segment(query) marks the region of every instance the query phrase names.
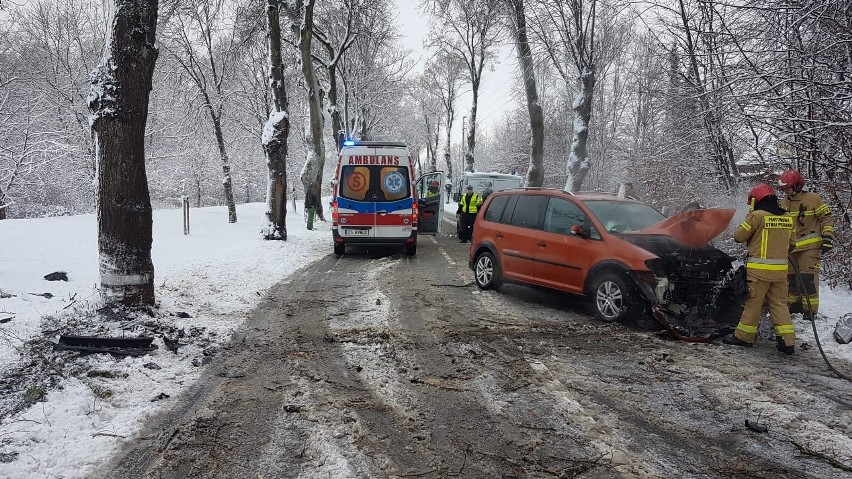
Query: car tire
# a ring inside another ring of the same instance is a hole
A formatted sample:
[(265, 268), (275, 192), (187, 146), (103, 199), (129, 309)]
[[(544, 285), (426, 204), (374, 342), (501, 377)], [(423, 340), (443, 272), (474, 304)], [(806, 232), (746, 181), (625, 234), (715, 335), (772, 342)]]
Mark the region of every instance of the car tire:
[(620, 322), (637, 315), (639, 310), (636, 289), (625, 275), (612, 272), (601, 274), (593, 281), (590, 290), (591, 308), (596, 317), (605, 322)]
[(342, 256), (345, 252), (345, 245), (343, 244), (334, 244), (334, 253), (335, 255)]
[(410, 257), (416, 255), (417, 247), (416, 243), (412, 245), (406, 245), (405, 248), (405, 254)]
[(475, 260), (474, 267), (475, 280), (480, 289), (488, 289), (499, 290), (502, 283), (500, 269), (496, 259), (492, 253), (486, 251), (478, 255)]

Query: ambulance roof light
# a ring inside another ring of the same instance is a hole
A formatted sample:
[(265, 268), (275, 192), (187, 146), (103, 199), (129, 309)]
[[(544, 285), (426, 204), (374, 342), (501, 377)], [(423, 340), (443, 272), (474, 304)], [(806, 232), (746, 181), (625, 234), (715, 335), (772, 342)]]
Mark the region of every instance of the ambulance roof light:
[(351, 139), (347, 139), (343, 141), (343, 145), (346, 146), (354, 146), (355, 144), (355, 140)]

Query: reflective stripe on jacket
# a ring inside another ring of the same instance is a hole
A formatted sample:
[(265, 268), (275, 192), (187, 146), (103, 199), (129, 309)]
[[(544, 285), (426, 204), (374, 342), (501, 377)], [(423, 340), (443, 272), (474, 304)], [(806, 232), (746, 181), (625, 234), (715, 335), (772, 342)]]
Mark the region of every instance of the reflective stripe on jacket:
[(734, 241), (747, 243), (749, 255), (746, 266), (749, 270), (766, 272), (769, 276), (786, 277), (788, 262), (788, 254), (793, 228), (793, 219), (787, 216), (772, 215), (771, 213), (761, 210), (756, 210), (747, 215), (744, 222), (737, 227), (734, 233)]
[(470, 213), (474, 214), (478, 212), (478, 207), (482, 204), (483, 200), (481, 196), (473, 192), (470, 196), (470, 204), (468, 204), (468, 195), (466, 194), (462, 196), (459, 202), (459, 210), (463, 213)]
[(829, 207), (817, 194), (810, 192), (797, 192), (779, 201), (779, 205), (786, 211), (788, 216), (793, 219), (795, 244), (795, 251), (801, 251), (820, 248), (822, 241), (822, 236), (834, 237), (833, 218)]

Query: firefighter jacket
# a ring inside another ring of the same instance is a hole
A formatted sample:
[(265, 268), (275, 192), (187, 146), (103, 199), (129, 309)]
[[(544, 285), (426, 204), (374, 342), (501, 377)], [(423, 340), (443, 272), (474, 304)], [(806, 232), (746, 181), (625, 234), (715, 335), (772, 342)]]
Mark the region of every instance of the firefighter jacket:
[(790, 248), (793, 229), (793, 219), (788, 216), (775, 215), (763, 210), (755, 210), (747, 215), (744, 222), (737, 227), (734, 233), (734, 240), (741, 243), (747, 243), (749, 255), (746, 264), (748, 273), (760, 279), (769, 280), (787, 280), (788, 252)]
[(475, 193), (470, 194), (466, 194), (462, 196), (459, 202), (459, 206), (458, 213), (467, 213), (476, 214), (480, 205), (482, 204), (483, 198), (479, 195)]
[(787, 212), (787, 216), (793, 219), (795, 246), (795, 252), (821, 248), (822, 243), (822, 236), (834, 238), (834, 221), (830, 209), (827, 204), (823, 202), (819, 195), (812, 192), (800, 191), (780, 200), (778, 205)]

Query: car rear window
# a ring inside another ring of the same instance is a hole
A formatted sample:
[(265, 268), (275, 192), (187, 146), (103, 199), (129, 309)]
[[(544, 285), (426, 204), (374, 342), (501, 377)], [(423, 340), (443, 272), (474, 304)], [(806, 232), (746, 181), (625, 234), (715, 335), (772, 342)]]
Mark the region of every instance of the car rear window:
[(408, 167), (401, 166), (365, 165), (367, 166), (343, 166), (341, 170), (339, 196), (356, 201), (395, 201), (409, 197), (411, 189), (409, 181)]

